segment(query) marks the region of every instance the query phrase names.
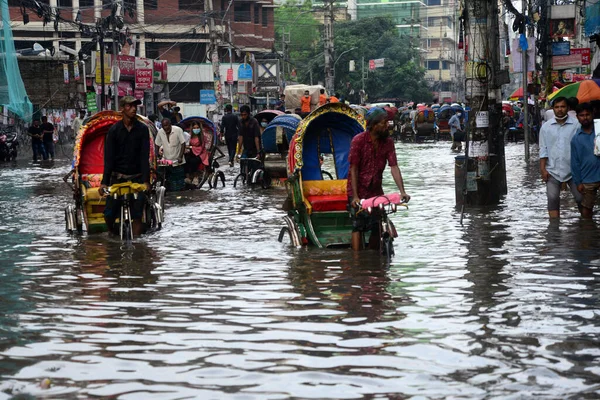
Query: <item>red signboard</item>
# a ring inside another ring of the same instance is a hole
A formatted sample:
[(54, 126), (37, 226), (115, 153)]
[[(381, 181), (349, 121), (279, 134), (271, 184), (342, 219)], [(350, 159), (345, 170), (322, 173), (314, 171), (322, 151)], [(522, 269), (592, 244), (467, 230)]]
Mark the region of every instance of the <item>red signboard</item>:
[(128, 96), (132, 95), (133, 94), (133, 90), (132, 83), (128, 81), (119, 81), (118, 84), (118, 93), (119, 97)]
[(375, 64), (375, 60), (369, 60), (369, 68), (370, 70), (374, 70), (376, 68)]
[(135, 88), (141, 90), (153, 89), (153, 60), (144, 58), (135, 58)]
[(117, 58), (118, 66), (120, 70), (120, 78), (128, 78), (133, 79), (135, 76), (135, 57), (127, 55), (118, 55)]
[(581, 67), (582, 63), (582, 56), (579, 54), (573, 54), (566, 56), (552, 56), (552, 68), (558, 70), (573, 68), (577, 67)]
[(167, 82), (167, 61), (165, 60), (153, 60), (154, 76), (154, 82), (157, 83), (163, 83)]
[(227, 83), (231, 85), (234, 81), (233, 76), (233, 69), (229, 68), (228, 70), (227, 68), (227, 80), (226, 78)]
[(144, 100), (144, 92), (143, 90), (135, 89), (134, 92), (134, 97), (142, 101)]
[(591, 52), (590, 48), (571, 48), (570, 53), (571, 55), (576, 54), (581, 54), (582, 65), (590, 65), (591, 56)]

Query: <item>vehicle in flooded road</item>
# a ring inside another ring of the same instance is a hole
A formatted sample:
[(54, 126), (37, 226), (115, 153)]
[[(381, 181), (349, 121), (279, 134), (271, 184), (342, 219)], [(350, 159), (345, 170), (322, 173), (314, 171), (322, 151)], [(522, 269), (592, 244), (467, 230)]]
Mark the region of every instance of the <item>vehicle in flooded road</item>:
[[(80, 130), (76, 138), (74, 149), (73, 169), (63, 179), (70, 187), (73, 192), (74, 204), (65, 207), (65, 218), (66, 230), (70, 233), (98, 233), (110, 230), (105, 221), (104, 211), (106, 206), (106, 195), (115, 196), (115, 200), (122, 202), (124, 196), (138, 196), (132, 192), (122, 193), (114, 186), (113, 190), (103, 195), (99, 193), (104, 171), (104, 155), (106, 135), (111, 127), (122, 119), (121, 112), (103, 111), (92, 116)], [(150, 146), (148, 157), (150, 168), (150, 189), (144, 207), (142, 220), (147, 230), (159, 229), (164, 219), (164, 187), (157, 185), (155, 173), (156, 169), (156, 155), (154, 149), (154, 139), (155, 125), (139, 114), (136, 118), (148, 127)], [(124, 218), (124, 213), (128, 215), (129, 209), (122, 207), (115, 222), (120, 227), (114, 230), (120, 232), (122, 238), (131, 237), (131, 232), (127, 233), (131, 221)], [(141, 192), (138, 187), (135, 192)]]

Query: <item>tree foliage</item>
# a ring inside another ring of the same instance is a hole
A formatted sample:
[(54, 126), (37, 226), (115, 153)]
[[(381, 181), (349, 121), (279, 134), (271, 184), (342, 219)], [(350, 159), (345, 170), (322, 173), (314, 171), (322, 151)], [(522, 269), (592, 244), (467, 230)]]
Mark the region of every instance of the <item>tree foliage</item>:
[(284, 47), (283, 34), (286, 33), (285, 39), (290, 41), (285, 44), (284, 60), (282, 64), (286, 81), (290, 79), (289, 72), (293, 69), (299, 70), (299, 66), (293, 61), (298, 60), (305, 60), (310, 57), (315, 51), (316, 45), (320, 43), (321, 37), (321, 27), (314, 17), (314, 12), (310, 1), (306, 1), (302, 4), (297, 0), (289, 0), (281, 6), (275, 9), (275, 42), (274, 46), (276, 51), (283, 52)]
[[(334, 26), (335, 70), (336, 91), (352, 102), (359, 102), (359, 91), (362, 87), (362, 60), (364, 56), (364, 68), (368, 71), (368, 61), (372, 59), (385, 58), (385, 66), (369, 72), (365, 77), (364, 87), (370, 101), (383, 98), (399, 98), (417, 101), (431, 101), (432, 95), (425, 79), (425, 69), (419, 65), (419, 53), (408, 40), (400, 38), (397, 28), (390, 17), (375, 17), (356, 21), (337, 22)], [(304, 83), (310, 83), (311, 72), (313, 82), (325, 81), (324, 72), (323, 41), (321, 35), (317, 43), (311, 47), (312, 52), (306, 51), (307, 57), (291, 58), (292, 62), (299, 66), (298, 81)], [(349, 60), (355, 60), (355, 72), (349, 72)]]

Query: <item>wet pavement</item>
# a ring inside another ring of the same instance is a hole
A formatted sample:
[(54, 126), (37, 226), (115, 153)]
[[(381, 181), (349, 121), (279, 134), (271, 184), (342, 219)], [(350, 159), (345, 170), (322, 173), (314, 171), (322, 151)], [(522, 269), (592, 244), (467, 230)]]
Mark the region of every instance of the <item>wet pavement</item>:
[[(354, 254), (348, 250), (296, 249), (276, 241), (282, 223), (284, 190), (233, 189), (233, 171), (226, 168), (227, 188), (168, 195), (165, 229), (136, 241), (133, 249), (106, 235), (71, 237), (64, 231), (63, 208), (72, 200), (61, 178), (69, 169), (68, 151), (52, 164), (34, 166), (27, 160), (0, 166), (0, 400), (22, 392), (43, 398), (186, 399), (273, 399), (296, 398), (341, 399), (361, 398), (466, 399), (506, 398), (589, 399), (600, 398), (599, 306), (600, 233), (596, 222), (582, 222), (566, 192), (561, 223), (548, 222), (544, 193), (535, 159), (526, 167), (521, 144), (507, 146), (509, 194), (501, 205), (484, 209), (467, 209), (462, 227), (454, 203), (454, 158), (447, 143), (433, 144), (398, 144), (398, 154), (411, 201), (410, 209), (392, 216), (401, 236), (395, 243), (396, 257), (387, 271), (378, 255), (368, 252)], [(387, 175), (386, 188), (393, 190), (391, 177)], [(50, 388), (39, 387), (49, 377)]]

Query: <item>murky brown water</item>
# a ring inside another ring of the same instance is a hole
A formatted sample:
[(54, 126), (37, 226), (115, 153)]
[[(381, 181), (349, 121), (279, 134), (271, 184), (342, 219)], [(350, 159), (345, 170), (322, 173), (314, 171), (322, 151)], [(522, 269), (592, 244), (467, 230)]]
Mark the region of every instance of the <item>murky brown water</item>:
[[(279, 209), (284, 197), (283, 190), (233, 189), (230, 180), (227, 188), (168, 197), (165, 229), (136, 242), (133, 249), (122, 248), (120, 242), (107, 236), (71, 237), (65, 233), (62, 210), (71, 198), (59, 178), (69, 169), (66, 156), (52, 166), (33, 166), (23, 159), (16, 166), (0, 165), (0, 400), (24, 392), (44, 398), (186, 399), (381, 398), (448, 399), (600, 398), (599, 304), (600, 233), (597, 224), (580, 222), (572, 201), (560, 224), (549, 223), (545, 208), (545, 194), (535, 162), (528, 169), (522, 160), (522, 145), (507, 147), (509, 194), (501, 206), (479, 210), (468, 210), (462, 227), (454, 205), (454, 160), (447, 143), (397, 146), (408, 191), (413, 197), (409, 210), (393, 216), (402, 237), (395, 242), (397, 256), (389, 270), (382, 269), (379, 257), (371, 253), (354, 254), (348, 250), (295, 249), (276, 241), (284, 213)], [(53, 383), (48, 390), (37, 386), (46, 377)], [(385, 184), (393, 190), (390, 176)]]

